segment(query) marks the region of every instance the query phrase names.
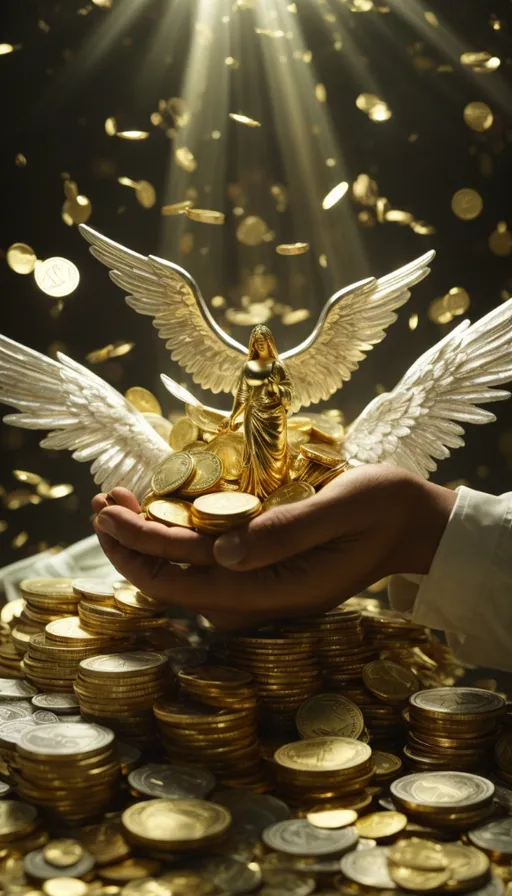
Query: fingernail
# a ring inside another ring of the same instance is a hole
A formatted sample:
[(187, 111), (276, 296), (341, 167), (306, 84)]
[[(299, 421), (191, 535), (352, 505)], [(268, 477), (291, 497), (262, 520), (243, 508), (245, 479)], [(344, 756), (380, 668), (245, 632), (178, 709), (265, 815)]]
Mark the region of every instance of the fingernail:
[(240, 536), (236, 535), (227, 534), (221, 536), (215, 541), (214, 548), (214, 554), (215, 558), (219, 564), (229, 567), (235, 566), (241, 562), (245, 557), (247, 552), (244, 544)]
[(102, 531), (110, 535), (114, 536), (116, 535), (117, 527), (115, 521), (108, 515), (101, 512), (96, 516), (96, 523), (101, 530)]

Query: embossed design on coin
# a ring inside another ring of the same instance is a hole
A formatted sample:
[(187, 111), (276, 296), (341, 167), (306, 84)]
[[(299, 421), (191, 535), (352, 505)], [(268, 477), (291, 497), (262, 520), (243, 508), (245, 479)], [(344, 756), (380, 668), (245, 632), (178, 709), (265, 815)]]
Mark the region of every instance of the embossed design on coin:
[(506, 817), (486, 824), (469, 832), (468, 837), (473, 845), (489, 854), (492, 854), (500, 857), (512, 858), (512, 817)]
[(398, 779), (390, 785), (391, 796), (395, 799), (420, 806), (439, 807), (467, 807), (476, 806), (492, 798), (494, 791), (494, 785), (485, 778), (473, 774), (461, 772), (426, 772), (412, 774)]
[(341, 872), (351, 880), (361, 885), (385, 890), (396, 889), (396, 885), (390, 876), (388, 866), (387, 849), (380, 847), (372, 849), (350, 852), (341, 859)]
[(43, 709), (48, 709), (57, 714), (61, 714), (72, 713), (79, 709), (79, 701), (73, 694), (36, 694), (32, 699), (32, 704), (37, 707)]
[(174, 764), (170, 765), (153, 763), (142, 766), (130, 773), (128, 779), (130, 786), (140, 793), (150, 796), (171, 799), (201, 798), (211, 791), (215, 785), (215, 778), (208, 770), (198, 767)]
[(364, 683), (370, 691), (379, 697), (393, 701), (404, 701), (417, 691), (419, 686), (418, 678), (408, 669), (388, 660), (377, 660), (365, 665), (362, 675)]
[(118, 654), (105, 654), (87, 658), (80, 662), (81, 669), (100, 674), (115, 674), (121, 677), (127, 677), (136, 676), (139, 672), (159, 668), (166, 665), (167, 657), (163, 654), (150, 651), (134, 651)]
[(428, 871), (442, 871), (448, 867), (448, 859), (443, 845), (436, 842), (415, 837), (408, 839), (400, 840), (389, 848), (389, 860), (398, 865), (402, 865), (414, 869)]
[(330, 693), (323, 693), (312, 697), (303, 703), (296, 716), (296, 722), (299, 733), (305, 738), (313, 738), (325, 736), (331, 736), (355, 738), (359, 737), (364, 727), (363, 715), (359, 708), (351, 701), (338, 694)]
[(44, 710), (36, 710), (33, 715), (31, 719), (39, 724), (45, 724), (59, 722), (58, 716), (50, 711)]
[(443, 853), (446, 857), (448, 864), (451, 879), (460, 884), (466, 884), (470, 881), (475, 887), (484, 882), (490, 870), (490, 861), (486, 854), (479, 849), (460, 843), (447, 843), (442, 846)]
[(27, 697), (31, 697), (37, 693), (37, 688), (24, 681), (13, 679), (0, 678), (0, 699), (6, 700), (19, 700)]
[(157, 799), (135, 804), (125, 810), (122, 816), (122, 823), (128, 834), (138, 842), (183, 849), (196, 847), (200, 841), (205, 840), (209, 842), (221, 836), (228, 828), (231, 822), (231, 816), (228, 810), (217, 804), (194, 799), (178, 800)]
[(505, 709), (505, 699), (498, 694), (483, 689), (459, 687), (445, 687), (419, 691), (411, 697), (410, 702), (411, 706), (441, 717), (446, 714), (452, 714), (469, 717), (478, 716), (484, 713), (499, 713)]
[(307, 771), (326, 771), (346, 769), (359, 765), (371, 758), (371, 748), (367, 745), (353, 739), (336, 737), (319, 737), (288, 744), (279, 748), (274, 755), (274, 759), (277, 763), (292, 769)]
[(383, 811), (368, 814), (362, 817), (356, 823), (356, 828), (360, 836), (377, 840), (386, 838), (395, 835), (404, 829), (407, 824), (407, 818), (404, 814), (394, 811)]
[(77, 267), (70, 260), (60, 257), (52, 257), (42, 261), (36, 261), (34, 272), (34, 278), (39, 288), (45, 293), (55, 298), (61, 298), (69, 295), (76, 290), (80, 280), (80, 275)]
[(399, 866), (391, 864), (389, 868), (390, 874), (395, 883), (405, 890), (420, 891), (421, 892), (440, 889), (450, 878), (450, 873), (448, 869), (437, 871), (428, 871)]
[(84, 753), (100, 750), (110, 745), (114, 740), (114, 734), (110, 729), (94, 724), (80, 724), (63, 722), (38, 726), (24, 733), (20, 738), (19, 747), (21, 751), (43, 755), (62, 756)]
[(178, 451), (166, 458), (153, 475), (151, 486), (153, 493), (163, 495), (176, 491), (186, 484), (193, 474), (195, 467), (193, 458), (187, 453)]
[(358, 834), (354, 827), (349, 827), (335, 830), (321, 829), (312, 825), (305, 819), (292, 819), (276, 823), (263, 831), (262, 839), (269, 848), (294, 855), (305, 856), (318, 856), (344, 852), (354, 847), (358, 839)]

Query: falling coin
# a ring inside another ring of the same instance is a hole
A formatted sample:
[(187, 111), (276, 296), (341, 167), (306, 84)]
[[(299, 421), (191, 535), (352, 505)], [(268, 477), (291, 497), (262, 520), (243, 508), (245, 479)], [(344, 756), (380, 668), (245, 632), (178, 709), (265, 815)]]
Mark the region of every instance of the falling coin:
[(309, 250), (310, 246), (308, 242), (299, 242), (291, 244), (279, 244), (276, 248), (276, 252), (281, 255), (288, 256), (305, 254)]
[(54, 298), (61, 298), (69, 295), (75, 291), (80, 281), (80, 275), (77, 267), (70, 261), (61, 257), (53, 257), (42, 261), (37, 261), (34, 270), (34, 276), (37, 284), (41, 291)]

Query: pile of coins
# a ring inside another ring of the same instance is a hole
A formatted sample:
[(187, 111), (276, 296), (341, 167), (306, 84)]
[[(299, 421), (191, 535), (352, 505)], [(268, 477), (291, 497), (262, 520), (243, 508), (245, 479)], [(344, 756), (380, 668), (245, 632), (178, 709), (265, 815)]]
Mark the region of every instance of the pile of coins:
[(263, 767), (259, 742), (257, 713), (254, 708), (242, 709), (216, 709), (198, 703), (173, 701), (164, 699), (154, 704), (154, 713), (157, 720), (160, 740), (170, 761), (191, 763), (206, 767), (225, 784), (234, 787), (243, 787), (258, 791), (269, 789), (268, 778)]
[(258, 709), (258, 692), (252, 676), (237, 669), (221, 666), (204, 665), (190, 670), (183, 670), (178, 673), (178, 681), (185, 694), (190, 698), (211, 706), (228, 709)]
[(167, 655), (152, 651), (133, 651), (124, 653), (98, 655), (81, 661), (74, 686), (75, 693), (79, 700), (81, 714), (89, 721), (107, 725), (124, 740), (137, 746), (144, 746), (154, 738), (155, 731), (153, 706), (158, 699), (168, 693), (172, 685)]
[(341, 445), (322, 442), (309, 442), (300, 446), (298, 456), (292, 465), (290, 475), (292, 480), (307, 482), (316, 489), (323, 487), (347, 469), (348, 465), (341, 449)]
[(44, 633), (38, 633), (30, 638), (23, 662), (23, 669), (27, 680), (43, 692), (73, 693), (73, 686), (80, 660), (97, 655), (100, 651), (119, 650), (128, 647), (128, 642), (115, 638), (110, 639), (107, 635), (93, 634), (83, 629), (77, 616), (61, 618), (47, 625)]
[(262, 721), (270, 726), (283, 730), (294, 730), (296, 712), (304, 701), (322, 690), (322, 681), (317, 659), (315, 655), (316, 635), (308, 631), (293, 631), (293, 627), (285, 626), (281, 630), (256, 632), (254, 636), (236, 636), (229, 638), (228, 650), (229, 660), (235, 667), (251, 674), (256, 682), (262, 714)]
[(408, 711), (406, 715), (409, 721), (408, 743), (403, 750), (412, 770), (431, 770), (454, 769), (469, 771), (485, 771), (489, 764), (506, 708), (506, 701), (502, 696), (482, 689), (459, 687), (416, 691), (410, 698)]
[(61, 722), (37, 726), (23, 733), (18, 742), (18, 774), (15, 781), (17, 790), (20, 796), (36, 806), (41, 807), (50, 818), (66, 824), (82, 823), (106, 810), (119, 787), (120, 769), (113, 731), (103, 727), (84, 723)]
[(169, 628), (169, 623), (165, 616), (166, 607), (153, 599), (141, 594), (137, 589), (130, 585), (115, 586), (102, 583), (94, 579), (73, 580), (73, 586), (76, 592), (81, 594), (81, 599), (78, 605), (78, 613), (82, 627), (90, 633), (103, 636), (108, 635), (113, 639), (123, 637), (127, 639), (141, 637), (148, 631), (158, 628)]
[(219, 535), (231, 528), (245, 524), (260, 514), (263, 506), (258, 498), (243, 492), (228, 491), (209, 494), (196, 498), (192, 506), (191, 515), (193, 524), (196, 529), (204, 534)]
[(20, 591), (26, 603), (20, 618), (19, 625), (26, 624), (34, 629), (34, 633), (45, 629), (46, 625), (62, 617), (76, 615), (79, 598), (73, 588), (71, 579), (42, 578), (44, 579), (25, 579), (20, 584)]
[(316, 617), (309, 617), (286, 627), (287, 632), (308, 632), (316, 637), (315, 653), (318, 659), (326, 689), (336, 690), (343, 689), (361, 678), (362, 671), (366, 663), (375, 656), (375, 651), (364, 642), (364, 633), (361, 623), (361, 615), (358, 611), (341, 606)]
[(364, 704), (363, 713), (372, 743), (376, 742), (393, 744), (402, 739), (405, 728), (402, 713), (408, 702), (410, 696), (418, 689), (419, 685), (417, 678), (409, 669), (388, 660), (375, 660), (365, 666), (363, 670), (363, 682), (371, 701), (367, 699)]
[(452, 830), (468, 830), (486, 819), (492, 811), (494, 785), (486, 778), (470, 773), (451, 771), (414, 773), (397, 779), (389, 786), (394, 805), (413, 819), (428, 827)]
[(277, 749), (274, 754), (271, 764), (276, 780), (277, 793), (291, 805), (312, 807), (318, 804), (335, 801), (340, 807), (357, 809), (367, 807), (371, 801), (366, 789), (373, 777), (374, 768), (371, 756), (372, 752), (369, 746), (353, 738), (337, 737), (318, 737), (287, 744)]
[(396, 612), (382, 607), (375, 611), (364, 609), (362, 613), (362, 622), (365, 633), (365, 639), (379, 654), (383, 651), (391, 651), (395, 649), (402, 651), (407, 647), (414, 645), (424, 644), (428, 642), (428, 634), (425, 628), (401, 616)]

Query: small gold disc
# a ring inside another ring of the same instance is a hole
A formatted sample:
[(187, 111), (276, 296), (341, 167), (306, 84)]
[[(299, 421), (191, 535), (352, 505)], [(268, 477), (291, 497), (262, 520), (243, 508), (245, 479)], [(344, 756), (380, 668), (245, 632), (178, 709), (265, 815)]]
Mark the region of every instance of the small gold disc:
[(181, 488), (192, 479), (195, 468), (194, 461), (190, 454), (180, 451), (168, 456), (158, 468), (155, 472), (152, 479), (152, 489), (156, 494), (161, 495), (169, 494)]
[(72, 839), (58, 839), (49, 842), (43, 849), (43, 855), (45, 860), (50, 864), (60, 868), (70, 867), (80, 860), (84, 852), (80, 843)]
[(169, 526), (176, 526), (188, 528), (194, 528), (191, 516), (191, 505), (184, 501), (177, 499), (171, 500), (156, 500), (149, 504), (147, 511), (151, 519)]

